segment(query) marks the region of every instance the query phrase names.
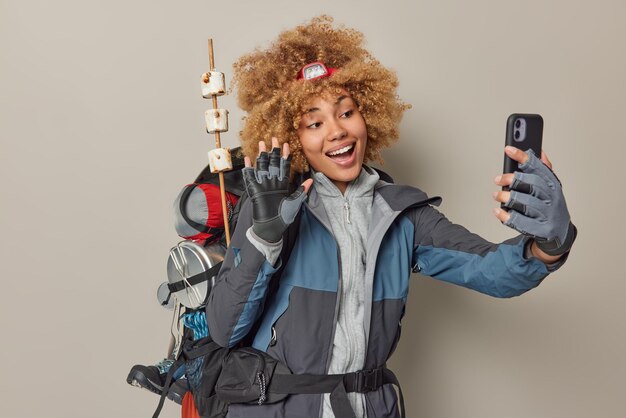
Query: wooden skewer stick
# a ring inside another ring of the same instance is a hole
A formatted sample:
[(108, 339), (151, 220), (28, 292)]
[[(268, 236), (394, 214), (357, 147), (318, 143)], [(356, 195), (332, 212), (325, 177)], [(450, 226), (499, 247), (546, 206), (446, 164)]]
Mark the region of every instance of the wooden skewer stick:
[[(220, 187), (221, 201), (223, 213), (225, 233), (227, 246), (230, 245), (230, 233), (228, 219), (228, 211), (226, 201), (224, 174), (220, 171), (218, 174)], [(208, 40), (209, 66), (211, 72), (215, 70), (214, 59), (213, 42), (211, 37)], [(220, 132), (216, 130), (215, 134), (215, 138), (216, 148), (221, 148)], [(216, 109), (218, 108), (217, 97), (216, 95), (212, 95), (213, 108)]]

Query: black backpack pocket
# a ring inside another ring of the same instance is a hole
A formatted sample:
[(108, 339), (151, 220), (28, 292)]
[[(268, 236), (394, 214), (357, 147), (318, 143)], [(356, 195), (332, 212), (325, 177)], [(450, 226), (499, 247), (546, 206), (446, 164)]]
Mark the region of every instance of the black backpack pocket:
[(270, 393), (269, 388), (274, 374), (292, 374), (287, 366), (262, 351), (249, 347), (244, 347), (230, 352), (224, 360), (222, 371), (217, 381), (216, 390), (217, 396), (222, 400), (229, 403), (237, 403), (260, 404), (278, 402), (286, 398), (287, 394)]
[(222, 418), (226, 416), (228, 408), (227, 404), (216, 396), (215, 390), (215, 386), (222, 369), (223, 362), (228, 353), (229, 349), (220, 346), (209, 337), (205, 337), (195, 341), (188, 340), (183, 346), (183, 358), (185, 359), (186, 371), (186, 375), (194, 400), (194, 402), (199, 414), (203, 418)]

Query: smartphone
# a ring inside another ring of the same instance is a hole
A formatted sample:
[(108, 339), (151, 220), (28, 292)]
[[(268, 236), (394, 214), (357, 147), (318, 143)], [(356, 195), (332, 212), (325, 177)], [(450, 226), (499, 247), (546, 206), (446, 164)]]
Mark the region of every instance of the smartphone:
[[(506, 129), (505, 145), (509, 145), (524, 150), (532, 149), (537, 157), (541, 158), (543, 123), (543, 118), (537, 114), (512, 114), (507, 118)], [(518, 171), (518, 162), (510, 158), (505, 153), (504, 160), (504, 164), (503, 173), (510, 173)], [(508, 191), (508, 186), (503, 186), (501, 190)], [(505, 210), (503, 204), (500, 205)]]
[[(543, 123), (543, 118), (537, 114), (511, 114), (507, 120), (505, 145), (509, 145), (524, 150), (532, 149), (537, 157), (541, 158)], [(503, 173), (512, 173), (518, 169), (518, 162), (509, 158), (505, 153)]]

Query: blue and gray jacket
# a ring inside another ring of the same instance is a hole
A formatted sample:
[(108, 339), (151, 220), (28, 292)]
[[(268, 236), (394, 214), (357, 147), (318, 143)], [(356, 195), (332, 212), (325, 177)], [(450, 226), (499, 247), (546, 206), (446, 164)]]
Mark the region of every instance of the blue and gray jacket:
[[(273, 267), (246, 237), (246, 231), (252, 224), (252, 209), (250, 201), (244, 202), (232, 241), (207, 305), (207, 317), (210, 333), (215, 342), (223, 346), (233, 346), (243, 339), (257, 323), (252, 345), (285, 363), (295, 374), (325, 374), (328, 370), (336, 321), (341, 280), (340, 256), (323, 205), (313, 187), (307, 201), (302, 207), (297, 237), (288, 259), (280, 261)], [(416, 272), (497, 297), (511, 297), (519, 295), (537, 286), (548, 274), (561, 266), (566, 256), (549, 268), (537, 258), (525, 258), (525, 248), (531, 239), (521, 235), (498, 244), (491, 243), (461, 226), (452, 223), (432, 206), (441, 204), (440, 197), (430, 198), (419, 189), (379, 181), (375, 188), (370, 226), (366, 247), (365, 284), (370, 306), (364, 327), (368, 330), (365, 369), (372, 369), (384, 365), (393, 352), (400, 336), (400, 322), (404, 314), (411, 272)], [(230, 405), (228, 417), (291, 418), (317, 417), (321, 414), (322, 394), (299, 394), (289, 396), (284, 402), (260, 405)], [(393, 385), (384, 385), (377, 390), (366, 393), (367, 417), (399, 417), (396, 395)], [(284, 263), (276, 291), (266, 298), (270, 281), (279, 268)]]

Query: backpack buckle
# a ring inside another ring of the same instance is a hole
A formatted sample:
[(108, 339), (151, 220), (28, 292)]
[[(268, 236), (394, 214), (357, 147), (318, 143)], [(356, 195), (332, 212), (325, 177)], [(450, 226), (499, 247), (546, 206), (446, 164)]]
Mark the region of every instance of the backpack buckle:
[(367, 370), (363, 370), (356, 372), (356, 385), (355, 392), (361, 393), (365, 393), (373, 391), (378, 389), (382, 384), (382, 368), (376, 368), (378, 369)]

